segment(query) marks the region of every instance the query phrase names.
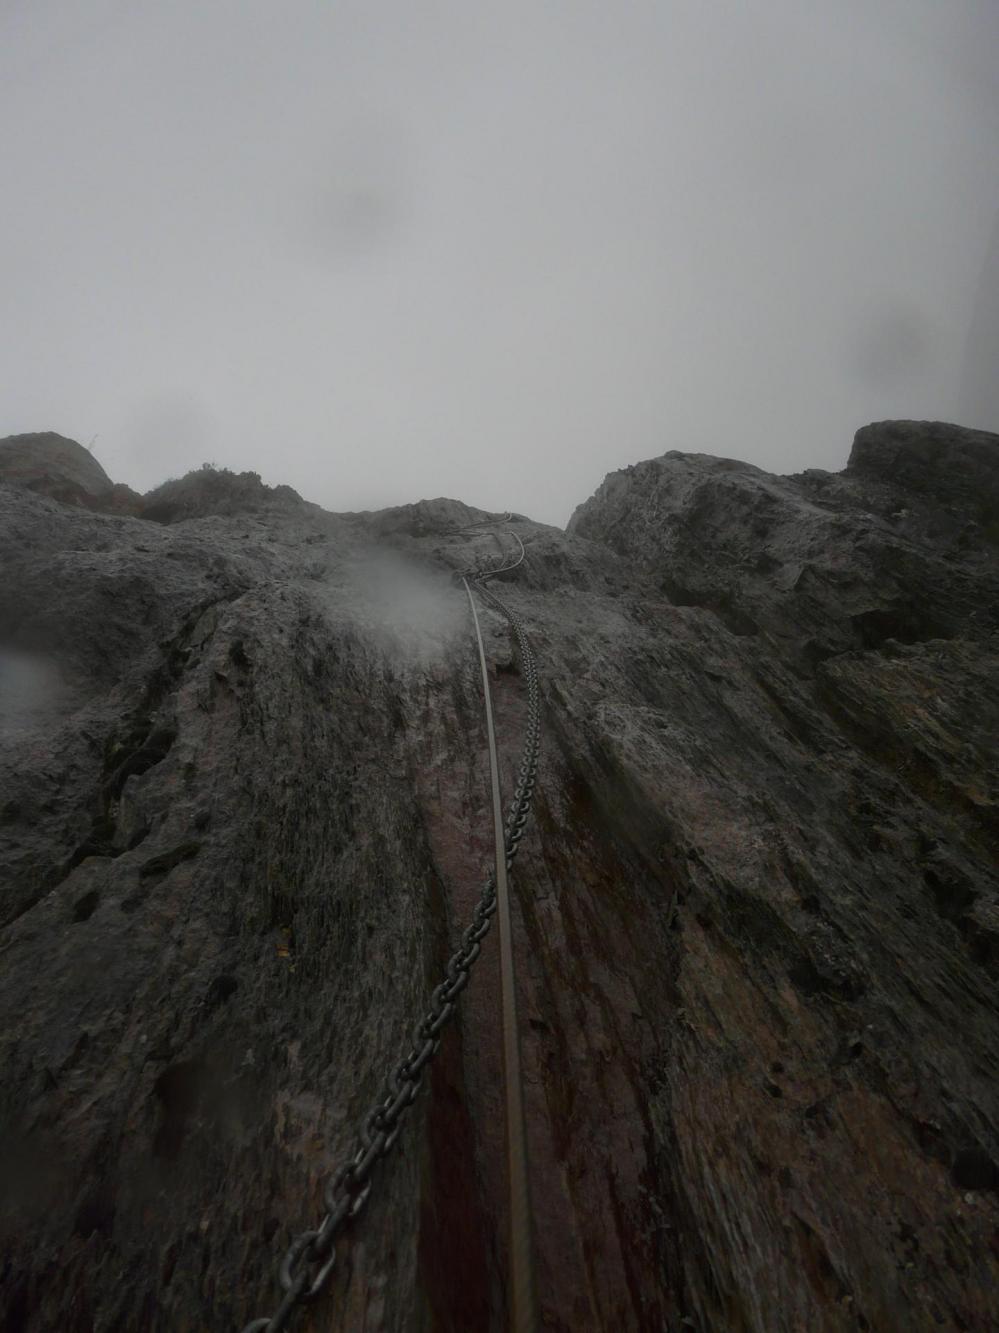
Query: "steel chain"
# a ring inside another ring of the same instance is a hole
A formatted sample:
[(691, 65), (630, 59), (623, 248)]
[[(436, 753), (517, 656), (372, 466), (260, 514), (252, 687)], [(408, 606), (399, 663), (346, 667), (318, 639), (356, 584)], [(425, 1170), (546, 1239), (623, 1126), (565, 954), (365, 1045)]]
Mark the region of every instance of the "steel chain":
[[(334, 1270), (336, 1255), (334, 1242), (341, 1228), (360, 1214), (370, 1194), (372, 1169), (395, 1145), (402, 1128), (401, 1118), (416, 1099), (425, 1066), (438, 1050), (441, 1031), (455, 1011), (457, 998), (465, 988), (496, 910), (495, 877), (490, 873), (457, 949), (446, 963), (443, 980), (431, 993), (429, 1010), (415, 1028), (411, 1051), (394, 1066), (386, 1081), (387, 1095), (374, 1105), (362, 1122), (354, 1156), (334, 1173), (324, 1188), (323, 1202), (326, 1212), (317, 1229), (300, 1232), (288, 1247), (278, 1271), (283, 1297), (273, 1316), (254, 1319), (242, 1329), (242, 1333), (281, 1333), (298, 1306), (316, 1298), (325, 1288)], [(493, 575), (516, 567), (523, 559), (523, 543), (517, 564), (466, 575), (483, 598), (506, 618), (514, 631), (528, 693), (528, 718), (517, 784), (507, 812), (504, 843), (507, 869), (511, 868), (524, 833), (537, 777), (540, 754), (540, 697), (536, 663), (531, 644), (518, 617), (484, 584)]]

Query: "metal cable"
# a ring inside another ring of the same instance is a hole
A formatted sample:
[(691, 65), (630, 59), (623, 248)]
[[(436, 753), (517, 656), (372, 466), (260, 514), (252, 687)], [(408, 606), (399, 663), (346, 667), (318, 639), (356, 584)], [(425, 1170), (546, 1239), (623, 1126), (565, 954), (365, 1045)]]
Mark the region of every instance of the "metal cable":
[(471, 587), (467, 579), (463, 579), (473, 619), (481, 668), (490, 762), (490, 781), (493, 804), (500, 959), (507, 1158), (510, 1204), (511, 1321), (514, 1333), (533, 1333), (537, 1325), (526, 1130), (524, 1112), (520, 1041), (513, 956), (512, 923), (505, 862), (501, 788), (487, 664), (479, 620)]
[[(325, 1214), (316, 1228), (297, 1234), (283, 1257), (278, 1275), (283, 1298), (272, 1316), (254, 1319), (243, 1328), (241, 1333), (277, 1333), (286, 1328), (297, 1306), (315, 1299), (326, 1287), (334, 1270), (336, 1258), (335, 1242), (342, 1228), (359, 1215), (371, 1194), (373, 1167), (393, 1149), (402, 1130), (401, 1118), (415, 1100), (425, 1067), (439, 1047), (441, 1030), (454, 1014), (457, 998), (466, 986), (497, 907), (496, 876), (490, 873), (457, 950), (446, 964), (443, 981), (432, 992), (428, 1012), (415, 1027), (412, 1048), (392, 1069), (386, 1080), (387, 1095), (373, 1106), (360, 1125), (355, 1153), (327, 1182), (324, 1191)], [(537, 669), (531, 644), (518, 618), (484, 584), (484, 580), (517, 567), (524, 559), (524, 545), (514, 532), (521, 551), (514, 563), (479, 573), (468, 572), (462, 577), (475, 585), (483, 598), (508, 619), (515, 634), (528, 693), (528, 721), (515, 791), (508, 809), (503, 835), (505, 870), (511, 868), (525, 829), (535, 785), (540, 754), (540, 704)], [(509, 513), (502, 519), (482, 522), (509, 521)], [(525, 1333), (534, 1325), (524, 1324)]]

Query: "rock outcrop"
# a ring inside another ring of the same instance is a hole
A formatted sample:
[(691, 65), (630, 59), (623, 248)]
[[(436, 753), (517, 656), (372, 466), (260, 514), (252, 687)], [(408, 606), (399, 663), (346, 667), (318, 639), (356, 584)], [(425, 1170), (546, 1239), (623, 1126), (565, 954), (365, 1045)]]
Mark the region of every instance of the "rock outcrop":
[(211, 515), (224, 516), (259, 513), (269, 510), (301, 511), (304, 501), (290, 486), (268, 487), (255, 472), (234, 473), (229, 469), (207, 464), (183, 477), (165, 482), (144, 497), (141, 509), (142, 517), (161, 523), (172, 523)]
[(10, 436), (0, 442), (0, 482), (28, 489), (70, 505), (116, 513), (138, 513), (141, 507), (139, 496), (127, 486), (113, 483), (95, 457), (77, 442), (53, 432), (42, 432)]
[[(545, 731), (535, 813), (514, 872), (526, 1083), (542, 1324), (549, 1330), (974, 1330), (994, 1328), (999, 1271), (999, 898), (999, 530), (999, 438), (932, 423), (882, 423), (859, 432), (847, 470), (780, 478), (733, 461), (675, 452), (611, 475), (562, 532), (513, 516), (527, 559), (500, 591), (530, 631), (540, 663)], [(491, 853), (482, 711), (466, 606), (453, 571), (494, 562), (511, 543), (498, 529), (454, 530), (486, 515), (445, 499), (372, 514), (330, 515), (293, 495), (230, 485), (214, 508), (192, 481), (166, 497), (177, 508), (142, 518), (71, 507), (4, 470), (0, 444), (0, 724), (0, 1122), (0, 1268), (5, 1330), (233, 1330), (276, 1307), (274, 1268), (293, 1235), (322, 1217), (322, 1183), (352, 1150), (355, 1128), (400, 1054), (478, 893)], [(305, 1330), (503, 1329), (506, 1253), (495, 941), (490, 937), (392, 1157), (378, 1169), (369, 1203), (341, 1246), (331, 1290), (291, 1326)], [(527, 704), (506, 625), (487, 612), (499, 737), (510, 788)]]

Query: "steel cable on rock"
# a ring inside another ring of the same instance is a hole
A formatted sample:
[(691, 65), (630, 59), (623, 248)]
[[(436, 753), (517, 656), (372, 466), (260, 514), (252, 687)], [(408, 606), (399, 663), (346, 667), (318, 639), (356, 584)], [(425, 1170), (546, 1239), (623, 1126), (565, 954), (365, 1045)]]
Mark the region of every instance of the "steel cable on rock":
[[(537, 1303), (534, 1272), (528, 1156), (524, 1103), (511, 906), (505, 861), (506, 835), (523, 831), (515, 826), (504, 831), (501, 808), (501, 787), (487, 661), (471, 583), (463, 577), (475, 628), (483, 685), (495, 830), (498, 926), (500, 938), (500, 982), (509, 1212), (510, 1260), (510, 1303), (511, 1325), (515, 1333), (535, 1333), (537, 1326)], [(479, 595), (508, 615), (515, 630), (521, 629), (519, 621), (500, 600), (484, 588), (484, 575), (478, 583)], [(514, 569), (524, 558), (523, 542), (518, 559), (503, 569)]]
[[(412, 1049), (394, 1067), (386, 1080), (387, 1095), (373, 1106), (361, 1123), (355, 1152), (326, 1183), (323, 1200), (326, 1212), (317, 1227), (297, 1234), (285, 1253), (277, 1274), (283, 1297), (273, 1315), (255, 1319), (244, 1326), (241, 1333), (282, 1333), (297, 1307), (318, 1297), (331, 1279), (336, 1260), (335, 1242), (341, 1229), (360, 1214), (370, 1196), (373, 1168), (394, 1148), (402, 1128), (401, 1118), (415, 1100), (426, 1066), (439, 1047), (441, 1030), (454, 1014), (457, 998), (465, 988), (497, 909), (496, 873), (490, 873), (457, 949), (446, 963), (443, 980), (431, 993), (429, 1009), (414, 1030)], [(518, 617), (484, 585), (485, 580), (518, 567), (525, 558), (524, 546), (517, 534), (508, 529), (520, 545), (520, 556), (511, 564), (480, 572), (467, 571), (463, 577), (476, 586), (481, 596), (506, 618), (514, 631), (528, 693), (528, 720), (515, 791), (508, 807), (503, 839), (506, 870), (511, 868), (525, 830), (536, 782), (540, 753), (540, 701), (537, 668), (531, 644)], [(498, 520), (484, 520), (467, 528), (511, 520), (509, 512)]]

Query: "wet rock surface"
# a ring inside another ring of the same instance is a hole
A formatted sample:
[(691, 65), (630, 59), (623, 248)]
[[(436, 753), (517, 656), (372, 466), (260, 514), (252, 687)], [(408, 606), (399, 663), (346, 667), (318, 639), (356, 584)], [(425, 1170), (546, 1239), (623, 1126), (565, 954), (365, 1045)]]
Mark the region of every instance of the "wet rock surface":
[[(563, 532), (512, 516), (528, 556), (496, 589), (525, 622), (540, 660), (544, 756), (534, 814), (513, 874), (542, 1326), (555, 1330), (993, 1329), (999, 1256), (999, 1020), (996, 1013), (999, 681), (999, 439), (933, 423), (882, 423), (859, 432), (847, 470), (781, 479), (729, 460), (673, 453), (612, 475)], [(339, 516), (241, 479), (178, 484), (170, 513), (143, 518), (62, 503), (7, 476), (0, 488), (0, 820), (1, 1320), (6, 1330), (235, 1329), (276, 1307), (274, 1269), (292, 1235), (320, 1219), (324, 1178), (352, 1151), (354, 1128), (399, 1055), (478, 893), (489, 858), (489, 808), (481, 700), (460, 568), (495, 563), (513, 542), (499, 530), (453, 530), (484, 516), (452, 500)], [(392, 1158), (377, 1170), (369, 1206), (340, 1246), (331, 1292), (297, 1319), (300, 1329), (503, 1329), (506, 1261), (496, 943), (491, 935)], [(485, 612), (506, 788), (512, 785), (527, 702), (505, 622)]]

